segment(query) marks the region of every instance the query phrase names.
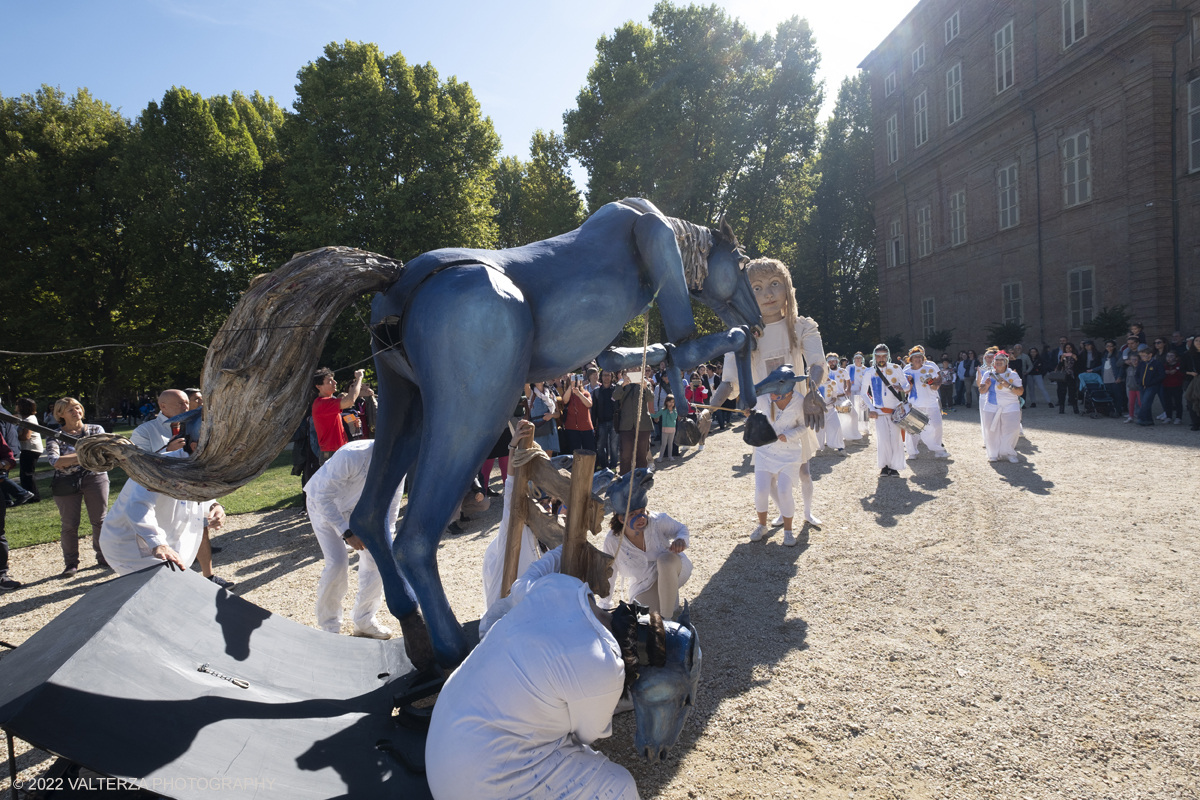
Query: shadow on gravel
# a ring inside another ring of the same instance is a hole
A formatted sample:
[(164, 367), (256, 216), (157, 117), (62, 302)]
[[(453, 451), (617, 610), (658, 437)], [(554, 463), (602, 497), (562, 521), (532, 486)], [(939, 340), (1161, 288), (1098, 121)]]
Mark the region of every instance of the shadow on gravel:
[[(877, 485), (875, 493), (859, 500), (865, 512), (875, 516), (877, 524), (884, 527), (893, 527), (897, 525), (899, 516), (909, 515), (918, 505), (935, 499), (935, 495), (911, 489), (909, 480), (902, 477), (881, 477), (877, 478)], [(924, 488), (922, 480), (929, 480), (936, 484), (938, 480), (935, 474), (928, 478), (923, 477), (925, 472), (923, 468), (921, 473), (913, 477), (912, 482)], [(941, 465), (942, 471), (947, 469), (945, 461), (933, 462)], [(948, 479), (943, 478), (948, 485)]]
[[(77, 598), (101, 583), (116, 577), (114, 571), (92, 567), (84, 567), (73, 579), (65, 579), (55, 576), (25, 583), (21, 589), (3, 594), (3, 612), (0, 616), (6, 618), (28, 613), (47, 605)], [(61, 583), (63, 588), (57, 591), (20, 599), (22, 595), (47, 583)]]
[[(213, 538), (214, 542), (225, 550), (214, 556), (213, 572), (224, 577), (237, 579), (234, 594), (243, 595), (322, 558), (320, 548), (307, 517), (302, 515), (295, 509), (285, 509), (265, 515), (257, 526), (224, 532)], [(222, 562), (227, 564), (234, 561), (246, 561), (251, 562), (231, 575), (222, 573)]]
[[(1044, 478), (1037, 473), (1035, 466), (1032, 462), (1024, 460), (1016, 464), (1005, 461), (994, 462), (989, 464), (1002, 480), (1012, 486), (1038, 495), (1049, 495), (1051, 489), (1055, 486), (1054, 482)], [(1018, 452), (1024, 452), (1020, 447)]]
[[(719, 571), (713, 575), (699, 595), (690, 600), (692, 619), (698, 630), (703, 656), (703, 672), (696, 705), (666, 763), (648, 767), (633, 753), (634, 715), (624, 713), (614, 718), (614, 737), (596, 743), (612, 758), (632, 772), (642, 797), (657, 797), (680, 769), (681, 755), (690, 751), (705, 731), (721, 703), (771, 681), (774, 668), (792, 651), (807, 649), (808, 624), (802, 619), (788, 616), (787, 592), (790, 580), (795, 577), (801, 557), (809, 547), (809, 525), (797, 531), (798, 544), (791, 548), (782, 546), (782, 529), (774, 529), (766, 540), (756, 543), (744, 542), (736, 546)], [(728, 624), (716, 625), (717, 619), (728, 620)], [(687, 596), (686, 584), (680, 594)]]

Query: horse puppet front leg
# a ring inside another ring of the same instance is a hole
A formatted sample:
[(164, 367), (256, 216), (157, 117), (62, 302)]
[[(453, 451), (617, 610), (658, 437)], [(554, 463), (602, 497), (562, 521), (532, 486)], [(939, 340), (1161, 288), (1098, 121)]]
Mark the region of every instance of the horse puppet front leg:
[(665, 348), (667, 352), (666, 370), (673, 394), (677, 397), (684, 397), (685, 386), (682, 377), (682, 370), (689, 370), (720, 355), (730, 352), (735, 352), (739, 373), (739, 381), (743, 380), (743, 360), (746, 366), (745, 375), (750, 376), (749, 344), (750, 338), (749, 329), (745, 326), (739, 326), (723, 332), (706, 335), (679, 345), (666, 344)]
[(423, 415), (420, 446), (407, 509), (392, 547), (396, 561), (418, 598), (430, 635), (436, 662), (448, 669), (458, 665), (470, 651), (469, 643), (450, 606), (441, 581), (437, 563), (438, 542), (471, 481), (512, 414), (527, 378), (534, 345), (534, 325), (531, 311), (520, 290), (505, 275), (482, 266), (461, 266), (438, 273), (421, 286), (403, 323), (404, 347), (421, 392)]

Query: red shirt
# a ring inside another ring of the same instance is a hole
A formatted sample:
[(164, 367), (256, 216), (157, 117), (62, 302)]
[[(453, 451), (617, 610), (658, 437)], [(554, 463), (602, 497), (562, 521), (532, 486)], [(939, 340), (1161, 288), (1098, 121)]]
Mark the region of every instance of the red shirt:
[(708, 399), (708, 391), (703, 384), (696, 386), (688, 386), (685, 390), (686, 399), (689, 403), (688, 412), (695, 411), (691, 408), (690, 403), (698, 403), (705, 404)]
[(585, 406), (577, 390), (572, 393), (565, 412), (564, 428), (568, 430), (582, 431), (593, 430), (593, 426), (590, 414), (590, 408)]
[(315, 427), (321, 451), (326, 452), (336, 451), (348, 442), (341, 418), (341, 399), (334, 396), (326, 398), (318, 398), (313, 401), (312, 408), (313, 423)]
[(1165, 365), (1163, 387), (1180, 387), (1183, 383), (1183, 372), (1182, 365), (1177, 361), (1174, 365)]

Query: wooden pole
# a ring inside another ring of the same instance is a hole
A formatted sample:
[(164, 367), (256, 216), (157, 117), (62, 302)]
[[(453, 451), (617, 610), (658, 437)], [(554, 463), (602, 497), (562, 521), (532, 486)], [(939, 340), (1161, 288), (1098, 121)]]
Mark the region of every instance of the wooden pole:
[[(500, 598), (508, 597), (512, 585), (518, 576), (517, 572), (523, 530), (526, 523), (528, 511), (528, 481), (533, 469), (530, 463), (517, 468), (513, 474), (515, 486), (510, 501), (508, 529), (504, 533), (505, 537), (505, 551)], [(534, 436), (534, 426), (525, 420), (518, 424), (518, 435), (513, 441), (519, 449), (531, 447)]]
[(588, 578), (589, 555), (587, 550), (593, 480), (596, 452), (587, 450), (576, 450), (573, 454), (566, 531), (563, 545), (562, 572), (586, 582)]

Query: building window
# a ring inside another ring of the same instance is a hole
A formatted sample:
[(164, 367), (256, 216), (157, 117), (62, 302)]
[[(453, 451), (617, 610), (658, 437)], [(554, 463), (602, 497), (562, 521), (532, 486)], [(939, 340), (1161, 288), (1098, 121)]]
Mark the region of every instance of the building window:
[(1189, 82), (1188, 87), (1188, 98), (1189, 110), (1188, 114), (1189, 136), (1189, 172), (1200, 170), (1200, 79)]
[(999, 228), (1003, 230), (1016, 226), (1019, 220), (1018, 165), (1012, 164), (999, 170), (997, 177), (999, 220)]
[(1191, 35), (1190, 39), (1191, 49), (1191, 55), (1194, 60), (1200, 51), (1200, 14), (1191, 16)]
[(927, 339), (936, 332), (936, 319), (935, 302), (934, 298), (924, 298), (922, 301), (922, 320), (923, 338)]
[(967, 238), (966, 194), (965, 189), (952, 194), (950, 200), (950, 238), (952, 246), (957, 246), (966, 242)]
[(963, 117), (962, 72), (961, 63), (955, 65), (946, 72), (946, 82), (948, 125), (953, 125)]
[(917, 223), (918, 251), (919, 257), (925, 257), (931, 255), (933, 251), (932, 234), (932, 217), (931, 206), (927, 205), (917, 209)]
[(1094, 311), (1094, 270), (1090, 267), (1071, 270), (1068, 275), (1069, 285), (1069, 304), (1070, 326), (1071, 330), (1080, 330), (1083, 324), (1089, 323), (1093, 319)]
[(919, 147), (928, 141), (928, 117), (927, 90), (921, 92), (914, 100), (914, 132), (915, 146)]
[(959, 12), (957, 11), (944, 23), (945, 35), (945, 42), (947, 44), (957, 37), (959, 33)]
[(1090, 158), (1090, 138), (1088, 132), (1083, 132), (1073, 136), (1065, 138), (1063, 146), (1064, 182), (1064, 206), (1069, 207), (1089, 201), (1091, 197)]
[(894, 71), (885, 76), (884, 86), (885, 98), (890, 96), (896, 91), (896, 74)]
[(887, 137), (888, 159), (889, 164), (895, 163), (899, 158), (898, 115), (893, 114), (887, 121)]
[(1019, 324), (1023, 322), (1023, 311), (1021, 295), (1021, 282), (1002, 284), (1002, 309), (1003, 323), (1008, 324), (1014, 323)]
[(1086, 36), (1087, 31), (1086, 20), (1086, 0), (1062, 0), (1063, 43), (1064, 49), (1069, 47)]
[(1014, 59), (1013, 36), (1013, 24), (1011, 21), (995, 33), (995, 54), (997, 95), (1011, 87), (1014, 82)]
[(912, 70), (914, 74), (925, 64), (925, 45), (922, 43), (912, 54)]
[(903, 243), (902, 222), (897, 219), (890, 223), (890, 234), (887, 243), (887, 263), (888, 267), (895, 267), (905, 263), (905, 255)]

